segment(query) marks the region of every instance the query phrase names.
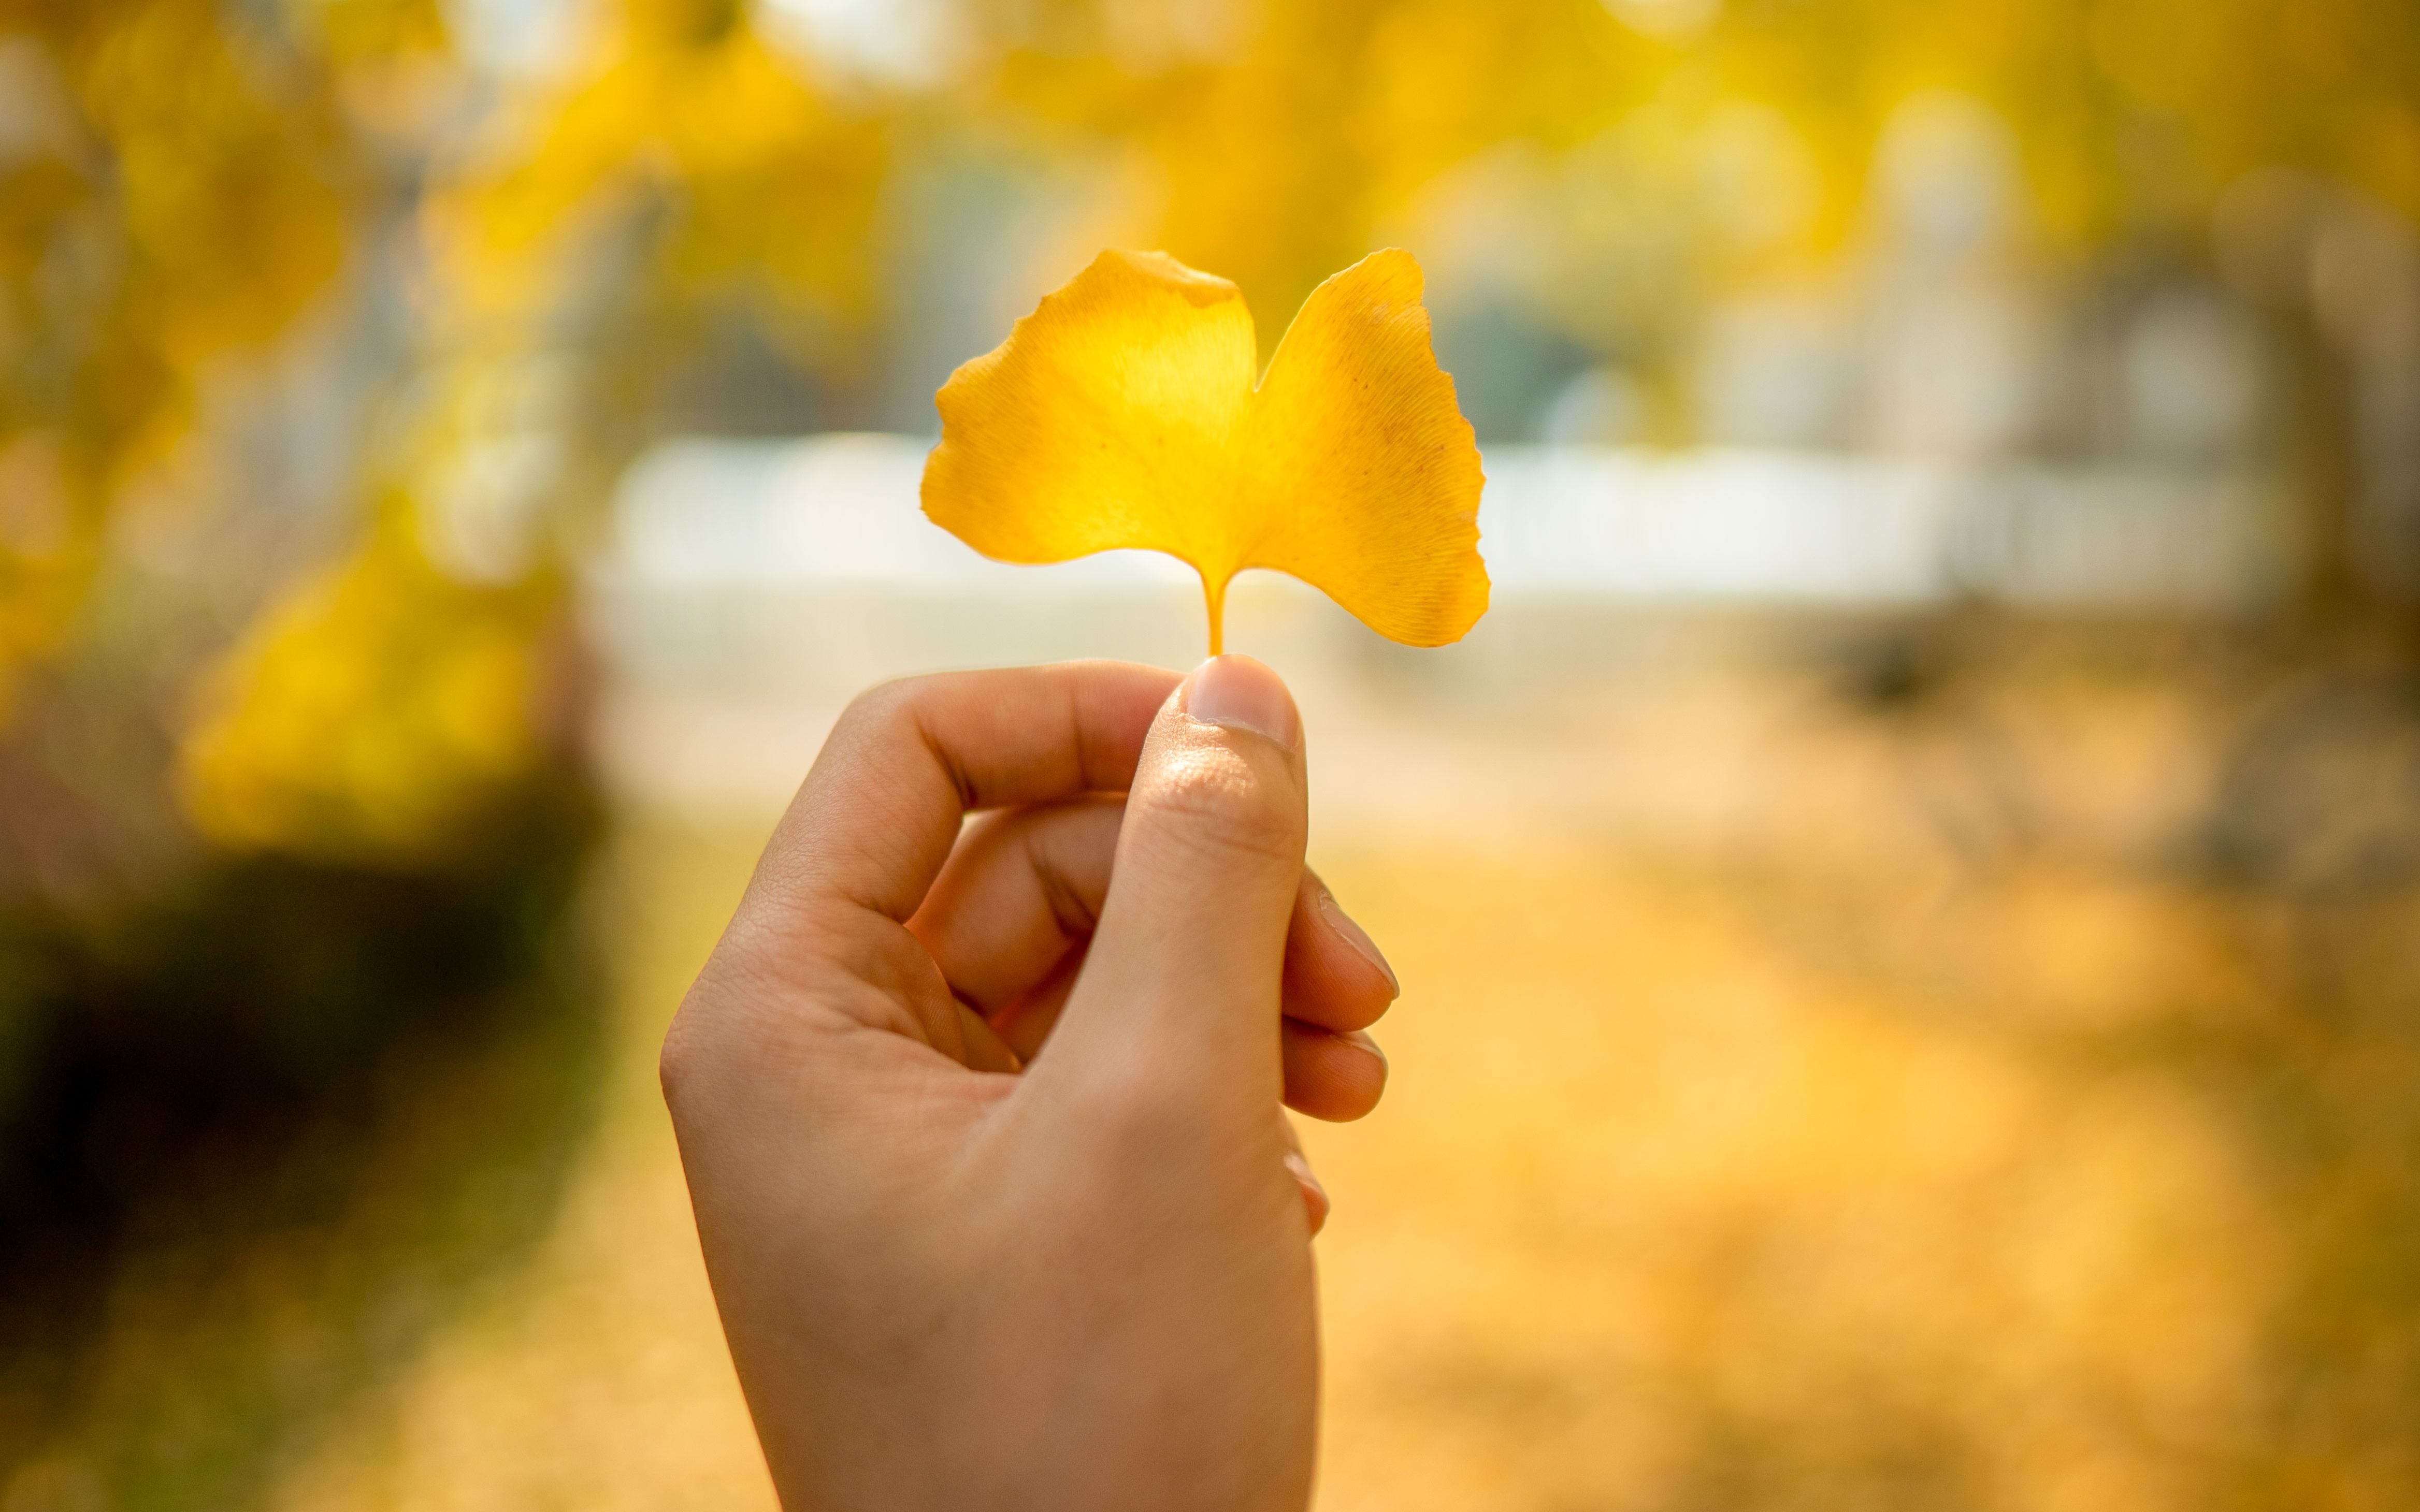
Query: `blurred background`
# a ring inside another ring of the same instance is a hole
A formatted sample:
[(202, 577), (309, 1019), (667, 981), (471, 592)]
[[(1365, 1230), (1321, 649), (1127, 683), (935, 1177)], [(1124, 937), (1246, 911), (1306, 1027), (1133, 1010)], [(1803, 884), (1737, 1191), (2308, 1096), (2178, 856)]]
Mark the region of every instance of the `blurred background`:
[(1189, 666), (1203, 630), (1183, 569), (1146, 556), (1018, 570), (980, 562), (915, 511), (934, 387), (1106, 245), (1159, 247), (1243, 285), (1268, 349), (1316, 281), (1384, 244), (1423, 260), (1438, 349), (1483, 448), (1493, 612), (1460, 646), (1408, 652), (1266, 573), (1237, 585), (1228, 634), (1295, 684), (1314, 747), (1314, 860), (1400, 968), (1388, 1102), (1367, 1124), (1306, 1132), (1328, 1187), (1324, 1508), (2402, 1508), (2420, 1503), (2420, 15), (2404, 0), (0, 0), (0, 1510), (769, 1507), (652, 1084), (655, 1041), (836, 709), (865, 683), (914, 670), (1101, 654)]

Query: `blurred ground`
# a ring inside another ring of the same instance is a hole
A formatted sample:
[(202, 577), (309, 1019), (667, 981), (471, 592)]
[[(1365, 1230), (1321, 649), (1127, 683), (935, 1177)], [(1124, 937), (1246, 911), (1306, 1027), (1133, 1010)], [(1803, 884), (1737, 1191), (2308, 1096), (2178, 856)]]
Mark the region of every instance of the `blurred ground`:
[[(2412, 690), (2385, 669), (2304, 675), (2211, 629), (1704, 618), (1570, 621), (1541, 609), (1429, 661), (1372, 646), (1321, 665), (1319, 630), (1243, 632), (1296, 653), (1321, 794), (1313, 859), (1395, 960), (1407, 993), (1383, 1027), (1394, 1083), (1367, 1123), (1306, 1133), (1338, 1209), (1321, 1246), (1330, 1365), (1323, 1508), (2397, 1507), (2420, 1492), (2404, 1408), (2419, 1382), (2420, 1035), (2403, 1010), (2414, 975)], [(289, 1435), (267, 1504), (290, 1509), (769, 1506), (705, 1288), (651, 1063), (659, 1030), (734, 901), (770, 814), (727, 784), (715, 803), (625, 764), (623, 825), (597, 897), (616, 972), (595, 1125), (543, 1232), (320, 1433)], [(0, 1501), (11, 1512), (78, 1505), (71, 1464), (23, 1471)], [(1559, 671), (1504, 671), (1559, 643)]]

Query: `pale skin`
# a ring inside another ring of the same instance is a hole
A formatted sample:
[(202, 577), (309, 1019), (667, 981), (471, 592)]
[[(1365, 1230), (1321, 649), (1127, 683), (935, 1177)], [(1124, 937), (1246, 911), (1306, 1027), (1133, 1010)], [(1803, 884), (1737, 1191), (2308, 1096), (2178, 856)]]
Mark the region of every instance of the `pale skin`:
[(844, 716), (769, 842), (740, 906), (666, 1036), (662, 1072), (710, 1276), (737, 1367), (783, 1506), (803, 1509), (1300, 1510), (1311, 1491), (1318, 1359), (1311, 1239), (1328, 1210), (1281, 1109), (1356, 1119), (1377, 1103), (1387, 1068), (1366, 1032), (1397, 993), (1383, 958), (1304, 865), (1305, 765), (1294, 701), (1266, 667), (1229, 656), (1190, 674), (1106, 662), (921, 679), (875, 689)]

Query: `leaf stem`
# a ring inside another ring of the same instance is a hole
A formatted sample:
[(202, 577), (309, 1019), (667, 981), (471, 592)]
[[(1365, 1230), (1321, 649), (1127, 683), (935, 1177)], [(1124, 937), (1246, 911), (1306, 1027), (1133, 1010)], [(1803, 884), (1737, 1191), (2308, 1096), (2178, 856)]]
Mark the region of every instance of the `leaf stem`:
[(1223, 654), (1223, 608), (1227, 580), (1223, 579), (1214, 584), (1204, 573), (1202, 578), (1207, 611), (1208, 626), (1208, 655), (1214, 658)]

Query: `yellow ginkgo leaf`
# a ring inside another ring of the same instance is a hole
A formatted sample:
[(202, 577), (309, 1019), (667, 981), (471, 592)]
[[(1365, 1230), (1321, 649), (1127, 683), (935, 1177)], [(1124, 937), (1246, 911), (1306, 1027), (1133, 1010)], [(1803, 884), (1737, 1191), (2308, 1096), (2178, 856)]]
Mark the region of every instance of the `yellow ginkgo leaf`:
[(1419, 266), (1406, 252), (1383, 250), (1324, 282), (1305, 302), (1256, 388), (1254, 327), (1237, 286), (1156, 253), (1107, 252), (1016, 325), (1001, 347), (959, 367), (937, 396), (943, 435), (924, 468), (923, 512), (985, 555), (1012, 563), (1053, 563), (1112, 548), (1156, 548), (1199, 571), (1209, 610), (1211, 652), (1220, 650), (1223, 594), (1234, 573), (1250, 566), (1283, 570), (1318, 587), (1379, 633), (1415, 646), (1457, 640), (1485, 610), (1489, 583), (1477, 549), (1476, 512), (1483, 481), (1472, 432), (1432, 353)]

